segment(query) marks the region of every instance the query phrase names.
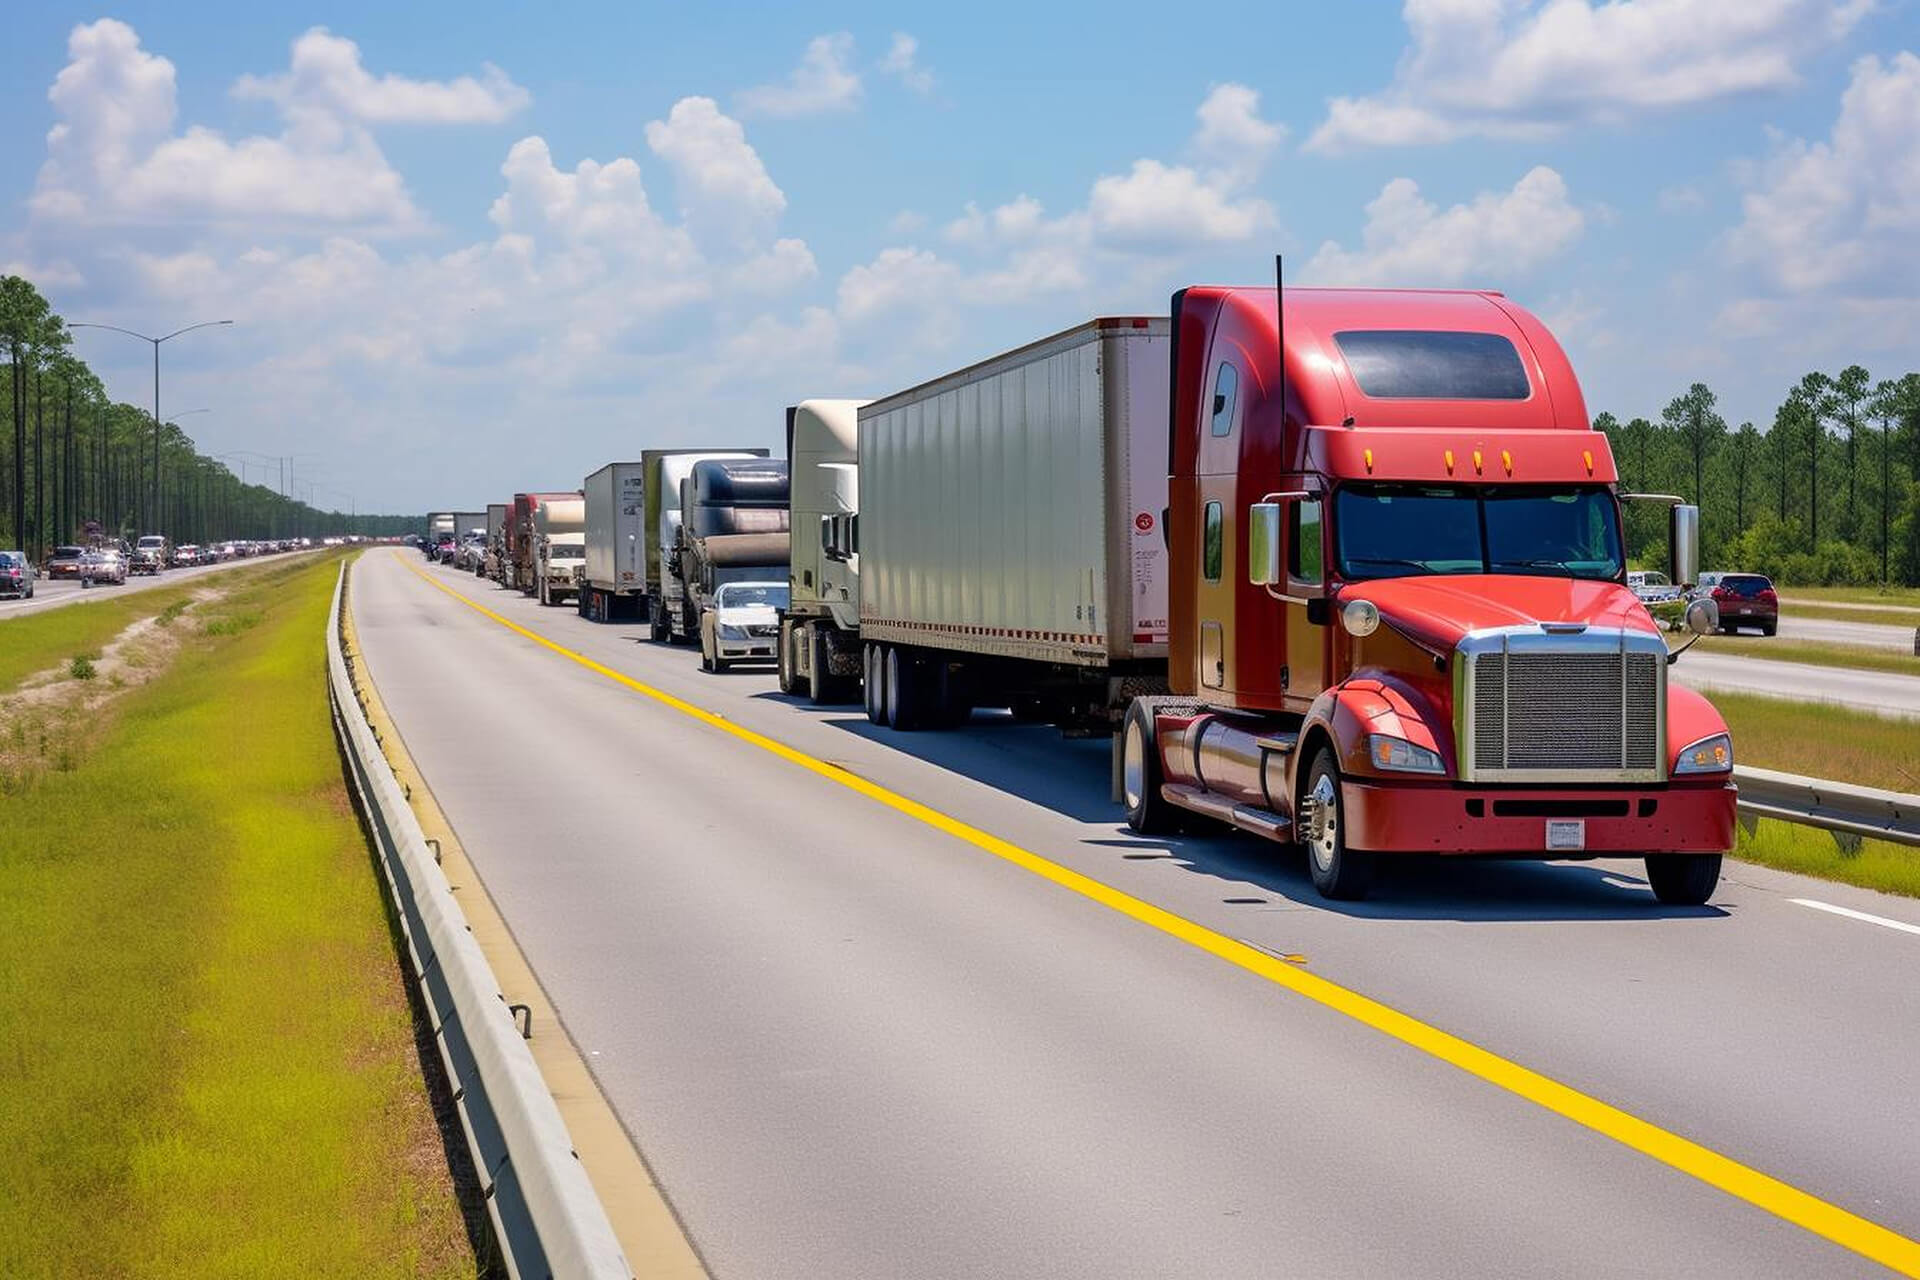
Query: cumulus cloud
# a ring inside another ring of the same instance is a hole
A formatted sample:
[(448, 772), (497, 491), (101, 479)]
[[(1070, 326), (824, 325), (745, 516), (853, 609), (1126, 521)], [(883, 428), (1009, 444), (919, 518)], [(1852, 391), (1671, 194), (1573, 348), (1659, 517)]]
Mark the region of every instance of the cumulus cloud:
[(492, 68), (484, 78), (439, 82), (372, 76), (361, 66), (357, 46), (316, 29), (295, 43), (292, 70), (282, 76), (242, 78), (236, 92), (277, 102), (286, 124), (281, 134), (233, 138), (197, 124), (177, 133), (175, 69), (170, 60), (145, 50), (134, 28), (110, 18), (73, 28), (68, 41), (69, 59), (48, 94), (59, 120), (48, 134), (47, 153), (30, 204), (36, 216), (73, 223), (156, 221), (244, 224), (315, 224), (391, 233), (420, 230), (427, 222), (365, 125), (370, 121), (456, 122), (494, 118), (525, 103), (525, 93)]
[(771, 177), (738, 121), (724, 115), (711, 97), (687, 97), (674, 104), (666, 120), (649, 122), (644, 132), (650, 148), (672, 171), (684, 216), (702, 237), (738, 243), (749, 243), (784, 211), (787, 198)]
[(334, 35), (324, 27), (314, 27), (294, 41), (289, 71), (269, 76), (243, 75), (233, 88), (237, 98), (269, 100), (289, 109), (318, 108), (367, 123), (414, 123), (445, 124), (500, 123), (527, 106), (531, 96), (496, 66), (484, 63), (481, 77), (462, 76), (450, 81), (418, 80), (391, 73), (375, 77), (364, 68), (356, 42)]
[(1735, 260), (1753, 266), (1768, 283), (1794, 294), (1829, 288), (1858, 293), (1914, 290), (1920, 283), (1912, 251), (1920, 226), (1920, 61), (1911, 51), (1886, 59), (1870, 56), (1856, 62), (1829, 139), (1779, 138), (1743, 201), (1743, 219), (1730, 235), (1730, 248)]
[(1410, 286), (1501, 285), (1514, 273), (1523, 273), (1562, 253), (1582, 235), (1586, 216), (1570, 201), (1566, 184), (1557, 171), (1541, 165), (1525, 174), (1510, 191), (1481, 193), (1471, 202), (1442, 209), (1423, 198), (1416, 183), (1407, 177), (1391, 180), (1368, 206), (1359, 249), (1350, 250), (1331, 240), (1324, 243), (1307, 265), (1305, 276), (1316, 283), (1360, 286), (1393, 284)]
[(1376, 94), (1330, 99), (1326, 119), (1307, 140), (1308, 150), (1335, 152), (1356, 147), (1426, 145), (1466, 136), (1536, 137), (1578, 122), (1614, 122), (1643, 114), (1751, 93), (1789, 88), (1799, 83), (1799, 65), (1842, 39), (1874, 7), (1872, 0), (1546, 0), (1406, 0), (1403, 13), (1412, 40), (1391, 84)]
[(931, 93), (935, 82), (932, 71), (918, 63), (918, 40), (907, 33), (895, 32), (888, 52), (878, 66), (881, 71), (896, 78), (908, 88), (923, 95)]
[(799, 65), (780, 83), (755, 87), (738, 94), (738, 105), (743, 114), (773, 117), (795, 117), (854, 109), (863, 95), (860, 75), (849, 67), (855, 52), (852, 35), (843, 32), (815, 37), (810, 41)]

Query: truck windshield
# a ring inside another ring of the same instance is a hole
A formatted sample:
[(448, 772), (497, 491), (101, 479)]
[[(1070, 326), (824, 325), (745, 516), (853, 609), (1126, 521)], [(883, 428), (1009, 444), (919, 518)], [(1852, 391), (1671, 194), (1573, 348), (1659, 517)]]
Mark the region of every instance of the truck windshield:
[(1381, 485), (1344, 487), (1335, 495), (1335, 555), (1341, 574), (1350, 580), (1425, 574), (1512, 574), (1616, 580), (1624, 567), (1616, 507), (1605, 490), (1581, 488), (1490, 488)]

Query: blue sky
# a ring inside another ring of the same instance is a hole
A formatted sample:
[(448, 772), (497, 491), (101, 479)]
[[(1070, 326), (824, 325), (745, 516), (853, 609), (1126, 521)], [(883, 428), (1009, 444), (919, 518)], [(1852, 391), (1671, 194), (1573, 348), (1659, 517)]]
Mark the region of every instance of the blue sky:
[[(1711, 383), (1731, 420), (1767, 421), (1786, 387), (1807, 369), (1859, 362), (1884, 377), (1920, 364), (1920, 21), (1911, 0), (1410, 0), (1408, 4), (1214, 6), (1202, 22), (1160, 6), (578, 6), (561, 12), (460, 5), (123, 5), (103, 12), (46, 5), (13, 16), (0, 58), (0, 267), (33, 277), (66, 316), (161, 331), (213, 317), (238, 323), (169, 344), (164, 409), (208, 408), (183, 424), (207, 449), (299, 454), (323, 501), (391, 511), (474, 506), (520, 489), (570, 486), (599, 463), (666, 443), (777, 444), (785, 404), (804, 395), (880, 394), (1103, 312), (1156, 312), (1182, 283), (1267, 280), (1277, 250), (1300, 282), (1500, 287), (1543, 314), (1569, 348), (1595, 411), (1651, 415), (1695, 378)], [(80, 347), (120, 398), (146, 402), (139, 344), (95, 332)]]

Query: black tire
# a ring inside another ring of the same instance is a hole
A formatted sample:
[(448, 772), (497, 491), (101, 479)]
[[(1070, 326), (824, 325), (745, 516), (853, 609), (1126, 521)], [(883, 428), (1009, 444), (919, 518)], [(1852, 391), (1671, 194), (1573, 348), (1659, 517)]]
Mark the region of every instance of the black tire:
[(1120, 745), (1121, 755), (1122, 799), (1128, 825), (1134, 832), (1145, 835), (1167, 835), (1178, 829), (1183, 811), (1162, 796), (1164, 774), (1157, 738), (1156, 699), (1135, 699), (1129, 704), (1123, 724)]
[(1310, 875), (1318, 892), (1327, 899), (1354, 901), (1368, 896), (1376, 864), (1373, 853), (1346, 848), (1342, 786), (1337, 763), (1331, 749), (1321, 747), (1308, 771), (1305, 788), (1295, 807), (1301, 814), (1300, 841), (1306, 851)]
[(670, 631), (664, 609), (656, 602), (650, 602), (649, 615), (650, 630), (649, 637), (652, 642), (658, 644), (668, 643), (670, 636)]
[(794, 646), (808, 634), (805, 628), (797, 626), (788, 620), (782, 620), (777, 641), (777, 682), (779, 690), (783, 695), (798, 696), (802, 682), (795, 672), (794, 655)]
[(883, 695), (886, 725), (895, 731), (906, 732), (920, 729), (923, 717), (922, 685), (917, 656), (909, 646), (889, 645), (884, 649), (883, 670)]
[(1722, 854), (1648, 854), (1645, 859), (1648, 881), (1657, 900), (1662, 904), (1674, 906), (1701, 906), (1709, 900), (1717, 886), (1722, 864)]
[(884, 646), (870, 643), (864, 646), (863, 659), (863, 700), (868, 721), (876, 726), (885, 723), (884, 691), (885, 687)]
[(1776, 635), (1777, 631), (1777, 623), (1763, 625), (1761, 629), (1764, 636), (1771, 637)]
[(805, 627), (800, 631), (801, 642), (808, 646), (812, 674), (808, 682), (807, 694), (812, 705), (825, 706), (843, 702), (845, 698), (843, 678), (836, 678), (831, 672), (831, 656), (833, 651), (828, 641), (826, 624), (820, 623)]

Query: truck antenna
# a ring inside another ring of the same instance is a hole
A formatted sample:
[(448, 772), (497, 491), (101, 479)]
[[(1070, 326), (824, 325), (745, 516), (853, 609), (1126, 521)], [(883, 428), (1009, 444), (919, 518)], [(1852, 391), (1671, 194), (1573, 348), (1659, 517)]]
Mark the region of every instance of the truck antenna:
[(1275, 264), (1276, 292), (1276, 320), (1279, 367), (1278, 383), (1281, 420), (1284, 429), (1286, 407), (1285, 399), (1286, 385), (1286, 352), (1284, 332), (1284, 256), (1276, 253)]

